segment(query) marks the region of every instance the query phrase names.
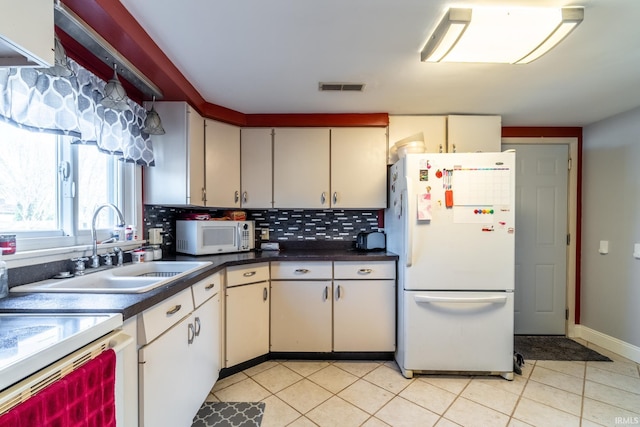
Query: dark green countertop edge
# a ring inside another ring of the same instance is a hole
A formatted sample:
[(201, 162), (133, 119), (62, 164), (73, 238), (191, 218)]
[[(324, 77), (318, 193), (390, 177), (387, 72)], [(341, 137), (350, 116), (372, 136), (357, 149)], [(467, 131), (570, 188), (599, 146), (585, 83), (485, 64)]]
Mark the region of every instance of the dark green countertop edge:
[(211, 261), (211, 265), (166, 285), (148, 292), (136, 294), (42, 293), (10, 293), (8, 297), (0, 299), (0, 313), (121, 313), (124, 320), (132, 317), (187, 288), (210, 275), (229, 266), (251, 264), (263, 262), (278, 261), (382, 261), (398, 260), (398, 255), (388, 252), (360, 252), (352, 250), (316, 250), (312, 251), (297, 250), (293, 251), (260, 251), (198, 257), (181, 255), (163, 258), (163, 260), (188, 261)]

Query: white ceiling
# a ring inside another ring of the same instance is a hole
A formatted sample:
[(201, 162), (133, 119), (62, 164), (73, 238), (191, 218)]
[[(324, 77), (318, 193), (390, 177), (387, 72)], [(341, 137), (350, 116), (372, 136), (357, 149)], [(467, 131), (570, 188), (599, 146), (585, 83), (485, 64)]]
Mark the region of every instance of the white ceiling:
[[(385, 112), (392, 114), (500, 114), (505, 126), (583, 126), (640, 105), (640, 0), (530, 0), (508, 1), (469, 0), (465, 2), (437, 0), (218, 0), (120, 0), (207, 101), (245, 113), (362, 113)], [(538, 6), (584, 6), (585, 19), (574, 32), (550, 53), (527, 65), (421, 63), (418, 55), (430, 34), (448, 7), (498, 4)], [(367, 84), (363, 93), (329, 93), (317, 91), (319, 82), (361, 82)]]

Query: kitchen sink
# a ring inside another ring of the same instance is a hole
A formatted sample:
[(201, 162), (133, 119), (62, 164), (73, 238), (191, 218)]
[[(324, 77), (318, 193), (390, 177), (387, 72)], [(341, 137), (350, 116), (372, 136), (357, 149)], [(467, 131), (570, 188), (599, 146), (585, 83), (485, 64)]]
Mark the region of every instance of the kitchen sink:
[(63, 279), (52, 279), (19, 286), (11, 288), (11, 292), (65, 292), (88, 293), (141, 293), (149, 291), (201, 269), (211, 264), (211, 262), (169, 261), (156, 261), (147, 263), (131, 264), (121, 267), (115, 267), (97, 272)]

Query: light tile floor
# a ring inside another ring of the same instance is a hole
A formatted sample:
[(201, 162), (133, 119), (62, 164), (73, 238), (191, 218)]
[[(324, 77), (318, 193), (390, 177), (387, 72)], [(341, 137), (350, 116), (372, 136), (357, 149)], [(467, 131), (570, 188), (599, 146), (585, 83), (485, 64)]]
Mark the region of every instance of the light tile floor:
[(522, 376), (516, 375), (514, 381), (506, 381), (500, 377), (468, 376), (418, 375), (412, 379), (406, 379), (401, 375), (395, 362), (353, 361), (269, 361), (218, 381), (207, 401), (265, 401), (266, 407), (262, 427), (287, 426), (334, 426), (338, 427), (361, 426), (418, 426), (422, 427), (477, 426), (481, 427), (502, 426), (579, 427), (640, 425), (640, 365), (602, 349), (589, 345), (614, 360), (611, 362), (582, 362), (526, 361)]

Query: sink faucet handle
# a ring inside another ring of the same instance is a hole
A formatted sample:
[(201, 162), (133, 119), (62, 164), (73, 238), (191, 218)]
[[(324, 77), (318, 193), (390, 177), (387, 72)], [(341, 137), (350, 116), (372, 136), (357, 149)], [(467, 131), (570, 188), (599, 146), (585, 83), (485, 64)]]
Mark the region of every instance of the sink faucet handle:
[(113, 250), (114, 252), (117, 256), (117, 266), (122, 266), (123, 264), (123, 250), (119, 247), (114, 247)]
[(85, 263), (88, 259), (87, 257), (78, 257), (76, 258), (72, 258), (71, 261), (75, 263), (75, 274), (78, 275), (83, 275), (86, 268)]
[(116, 253), (105, 253), (101, 255), (103, 257), (105, 266), (112, 266), (112, 256), (116, 255), (114, 254)]

